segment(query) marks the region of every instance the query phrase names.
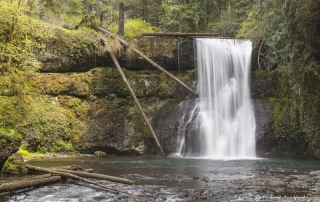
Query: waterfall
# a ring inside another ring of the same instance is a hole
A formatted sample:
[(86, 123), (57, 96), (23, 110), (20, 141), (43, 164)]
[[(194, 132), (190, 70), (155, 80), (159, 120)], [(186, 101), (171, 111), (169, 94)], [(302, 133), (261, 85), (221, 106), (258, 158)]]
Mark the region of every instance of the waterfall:
[[(191, 110), (188, 119), (182, 117), (180, 125), (183, 129), (187, 124), (184, 121), (196, 120), (197, 124), (192, 124), (198, 128), (184, 129), (187, 131), (197, 131), (192, 134), (183, 134), (189, 137), (190, 141), (188, 143), (180, 134), (178, 139), (184, 141), (179, 143), (180, 147), (176, 150), (178, 154), (188, 154), (193, 153), (194, 156), (219, 159), (232, 158), (250, 158), (255, 157), (255, 130), (256, 126), (253, 108), (250, 96), (250, 70), (252, 46), (252, 42), (248, 40), (214, 39), (195, 39), (198, 74), (198, 87), (199, 97), (193, 105), (195, 109)], [(196, 147), (191, 145), (195, 142), (190, 137), (198, 137), (199, 141), (198, 151), (193, 150)], [(185, 145), (183, 149), (181, 145)]]

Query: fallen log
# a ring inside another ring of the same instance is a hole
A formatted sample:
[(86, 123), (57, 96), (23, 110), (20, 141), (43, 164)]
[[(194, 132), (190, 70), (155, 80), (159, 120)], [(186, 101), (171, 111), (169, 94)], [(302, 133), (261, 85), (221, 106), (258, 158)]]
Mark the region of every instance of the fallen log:
[(34, 171), (43, 172), (59, 175), (61, 176), (70, 178), (83, 181), (100, 187), (110, 190), (118, 192), (124, 193), (132, 197), (136, 197), (137, 196), (126, 191), (112, 187), (104, 185), (94, 181), (86, 179), (87, 178), (80, 177), (76, 175), (72, 174), (55, 171), (51, 169), (38, 167), (29, 165), (27, 163), (27, 168), (30, 170)]
[(106, 175), (99, 174), (93, 173), (84, 172), (80, 171), (68, 170), (56, 168), (52, 169), (59, 172), (60, 172), (73, 174), (81, 177), (92, 178), (106, 180), (110, 181), (115, 182), (126, 184), (133, 184), (134, 182), (132, 180), (128, 179), (122, 178)]
[[(219, 34), (215, 33), (187, 33), (171, 32), (167, 32), (163, 33), (142, 33), (142, 36), (163, 36), (180, 37), (211, 37), (209, 36), (219, 37)], [(227, 37), (222, 37), (225, 38), (229, 38)]]
[[(133, 47), (131, 47), (134, 52), (136, 53), (141, 57), (151, 64), (151, 65), (155, 67), (161, 71), (176, 82), (182, 86), (190, 92), (196, 96), (198, 96), (198, 94), (177, 78), (171, 74), (159, 65), (153, 61), (145, 55), (135, 48)], [(119, 41), (122, 44), (127, 47), (129, 46), (128, 42), (127, 42), (119, 37), (103, 28), (98, 26), (97, 29), (98, 30), (113, 37)]]
[(80, 171), (90, 173), (94, 172), (93, 171), (93, 169), (85, 169), (79, 166), (73, 165), (69, 166), (65, 166), (53, 167), (49, 167), (52, 169), (62, 169), (67, 170)]
[(144, 120), (147, 126), (155, 141), (157, 145), (160, 150), (160, 151), (163, 156), (163, 157), (167, 157), (166, 156), (162, 148), (154, 131), (140, 104), (132, 89), (123, 72), (115, 56), (111, 51), (112, 50), (108, 50), (111, 57), (118, 70), (121, 75), (121, 76), (127, 87), (128, 88), (132, 98), (134, 99), (134, 101), (138, 108), (140, 113)]
[(47, 175), (43, 175), (27, 178), (29, 179), (24, 179), (12, 182), (10, 182), (4, 183), (0, 185), (0, 193), (5, 192), (17, 190), (22, 189), (31, 188), (53, 183), (61, 181), (61, 176), (53, 176), (50, 174), (45, 174)]

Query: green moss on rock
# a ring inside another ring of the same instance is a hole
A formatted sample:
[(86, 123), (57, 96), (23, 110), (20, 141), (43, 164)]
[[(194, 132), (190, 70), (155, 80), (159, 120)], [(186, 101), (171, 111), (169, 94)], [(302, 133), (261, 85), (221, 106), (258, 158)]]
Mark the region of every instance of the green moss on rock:
[(23, 159), (21, 155), (19, 154), (14, 154), (8, 158), (3, 167), (2, 170), (3, 173), (8, 174), (16, 175), (27, 174), (28, 172), (28, 170), (26, 164), (25, 164)]

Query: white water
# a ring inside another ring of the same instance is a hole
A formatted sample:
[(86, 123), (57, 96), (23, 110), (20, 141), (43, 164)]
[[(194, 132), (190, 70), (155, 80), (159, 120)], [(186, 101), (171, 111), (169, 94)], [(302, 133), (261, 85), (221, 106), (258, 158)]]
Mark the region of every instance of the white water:
[(194, 102), (183, 101), (180, 105), (178, 111), (183, 112), (180, 117), (176, 153), (169, 155), (175, 157), (188, 156), (217, 159), (250, 159), (255, 157), (255, 131), (256, 127), (254, 113), (252, 103), (250, 97), (250, 69), (252, 46), (252, 42), (247, 40), (206, 39), (196, 39), (196, 53), (198, 73), (198, 86), (199, 98)]
[(250, 158), (255, 157), (255, 130), (256, 126), (253, 108), (250, 96), (250, 69), (252, 46), (252, 42), (247, 40), (206, 39), (196, 39), (199, 95), (199, 116), (199, 127), (201, 148), (200, 153), (201, 156), (211, 158)]

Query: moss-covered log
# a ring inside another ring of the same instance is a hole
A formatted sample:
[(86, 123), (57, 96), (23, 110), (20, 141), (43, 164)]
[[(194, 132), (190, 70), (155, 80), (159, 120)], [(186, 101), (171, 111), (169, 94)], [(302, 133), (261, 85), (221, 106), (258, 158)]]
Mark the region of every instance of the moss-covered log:
[(30, 188), (32, 188), (40, 186), (61, 181), (61, 176), (53, 176), (50, 174), (45, 174), (47, 175), (42, 175), (31, 178), (28, 178), (12, 182), (4, 183), (0, 185), (0, 193), (5, 192), (23, 189)]
[(59, 175), (65, 177), (74, 179), (79, 180), (95, 185), (103, 188), (106, 189), (118, 192), (124, 193), (131, 196), (132, 197), (136, 197), (135, 195), (123, 190), (118, 189), (113, 187), (107, 186), (100, 183), (94, 182), (96, 181), (89, 180), (85, 178), (73, 174), (67, 173), (59, 172), (52, 169), (44, 168), (28, 165), (27, 164), (28, 169), (33, 171), (49, 173)]
[(68, 173), (76, 175), (82, 177), (98, 179), (104, 180), (121, 183), (126, 184), (133, 184), (134, 182), (132, 180), (128, 179), (122, 178), (106, 175), (99, 174), (95, 173), (91, 173), (80, 171), (78, 171), (69, 170), (63, 169), (55, 168), (51, 170), (53, 170), (64, 173)]

